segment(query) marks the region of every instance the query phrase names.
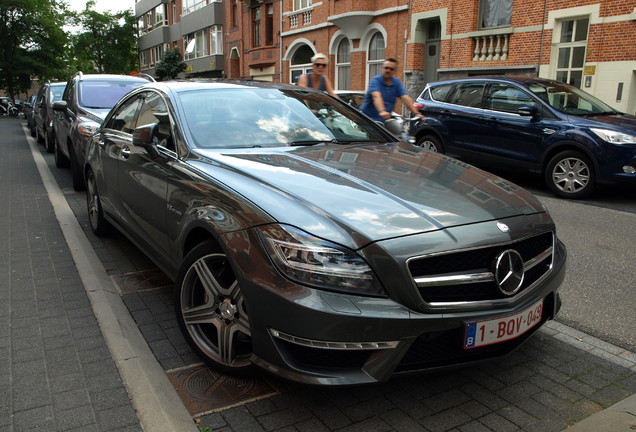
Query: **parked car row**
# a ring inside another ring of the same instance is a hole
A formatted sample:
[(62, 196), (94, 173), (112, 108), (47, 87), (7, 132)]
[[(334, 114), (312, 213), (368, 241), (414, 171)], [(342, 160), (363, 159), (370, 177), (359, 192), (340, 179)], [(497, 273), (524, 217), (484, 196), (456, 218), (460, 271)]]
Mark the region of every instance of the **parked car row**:
[(426, 86), (416, 102), (425, 119), (411, 125), (410, 134), (414, 136), (418, 145), (430, 150), (450, 155), (481, 167), (526, 171), (542, 175), (548, 188), (560, 197), (577, 199), (589, 196), (600, 183), (612, 184), (621, 183), (636, 185), (636, 117), (618, 111), (578, 88), (556, 81), (527, 77), (494, 77), (490, 78), (469, 78), (432, 83)]
[[(393, 135), (349, 105), (318, 91), (285, 84), (232, 81), (125, 82), (111, 76), (106, 82), (78, 74), (67, 85), (61, 100), (53, 103), (55, 152), (58, 166), (69, 159), (74, 186), (86, 182), (87, 211), (93, 232), (105, 236), (113, 227), (123, 233), (175, 281), (175, 313), (185, 337), (201, 358), (222, 373), (245, 374), (257, 367), (297, 382), (331, 385), (362, 384), (388, 380), (392, 375), (462, 365), (509, 354), (561, 309), (558, 288), (565, 274), (566, 250), (546, 209), (532, 194), (496, 176), (456, 160), (397, 140)], [(100, 91), (92, 94), (91, 84), (100, 82)]]

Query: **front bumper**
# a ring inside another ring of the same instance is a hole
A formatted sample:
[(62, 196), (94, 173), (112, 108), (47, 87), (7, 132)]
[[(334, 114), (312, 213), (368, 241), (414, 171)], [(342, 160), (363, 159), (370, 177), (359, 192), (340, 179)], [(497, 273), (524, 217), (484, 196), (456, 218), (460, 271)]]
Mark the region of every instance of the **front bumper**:
[[(279, 275), (259, 248), (252, 248), (250, 253), (239, 258), (236, 266), (249, 271), (238, 271), (238, 278), (247, 298), (252, 332), (253, 363), (274, 374), (297, 382), (326, 385), (350, 385), (387, 381), (392, 375), (465, 365), (473, 362), (507, 355), (522, 344), (544, 323), (556, 315), (561, 304), (557, 291), (565, 276), (566, 251), (562, 243), (557, 242), (552, 272), (532, 292), (510, 306), (473, 310), (445, 311), (439, 310), (417, 311), (389, 298), (371, 298), (327, 292), (300, 286)], [(465, 326), (467, 322), (506, 316), (519, 312), (541, 299), (545, 301), (540, 324), (515, 339), (487, 346), (465, 350), (463, 346)]]

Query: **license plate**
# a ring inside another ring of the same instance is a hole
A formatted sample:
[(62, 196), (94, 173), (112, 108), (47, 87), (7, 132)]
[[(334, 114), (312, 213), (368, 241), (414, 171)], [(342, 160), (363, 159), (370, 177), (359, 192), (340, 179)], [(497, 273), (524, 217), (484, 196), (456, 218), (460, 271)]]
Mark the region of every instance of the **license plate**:
[(518, 313), (502, 317), (487, 320), (471, 322), (466, 324), (464, 348), (469, 349), (501, 342), (515, 338), (521, 335), (535, 326), (541, 321), (543, 306), (543, 298), (541, 300), (528, 308)]

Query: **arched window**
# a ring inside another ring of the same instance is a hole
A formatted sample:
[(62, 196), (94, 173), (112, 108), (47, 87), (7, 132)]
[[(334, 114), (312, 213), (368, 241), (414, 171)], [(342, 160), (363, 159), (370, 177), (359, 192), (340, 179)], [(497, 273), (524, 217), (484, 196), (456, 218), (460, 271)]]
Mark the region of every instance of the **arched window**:
[(385, 55), (385, 41), (383, 36), (380, 32), (376, 32), (371, 38), (369, 43), (368, 54), (368, 59), (367, 63), (368, 67), (368, 77), (367, 81), (374, 76), (382, 73), (382, 65), (384, 61)]
[(346, 90), (350, 89), (350, 44), (348, 38), (343, 38), (338, 44), (336, 56), (336, 88), (340, 90)]
[(296, 84), (300, 76), (304, 73), (311, 72), (312, 68), (311, 59), (315, 54), (311, 48), (307, 45), (302, 45), (296, 50), (291, 59), (290, 76), (290, 82)]

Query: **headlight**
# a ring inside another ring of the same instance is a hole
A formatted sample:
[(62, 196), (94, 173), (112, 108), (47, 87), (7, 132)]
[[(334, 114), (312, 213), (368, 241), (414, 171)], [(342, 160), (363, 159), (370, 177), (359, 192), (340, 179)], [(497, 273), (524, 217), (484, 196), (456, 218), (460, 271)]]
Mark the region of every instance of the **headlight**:
[(82, 135), (90, 136), (94, 134), (97, 130), (99, 128), (99, 124), (95, 122), (87, 121), (88, 122), (83, 122), (79, 123), (77, 127), (77, 131)]
[(275, 225), (269, 225), (258, 228), (264, 245), (276, 267), (282, 274), (299, 283), (326, 290), (369, 296), (387, 296), (385, 291), (364, 259), (351, 250), (313, 236), (298, 229), (289, 226)]
[(594, 128), (589, 129), (602, 139), (610, 143), (617, 144), (636, 144), (636, 136), (627, 134), (620, 132), (611, 130)]

